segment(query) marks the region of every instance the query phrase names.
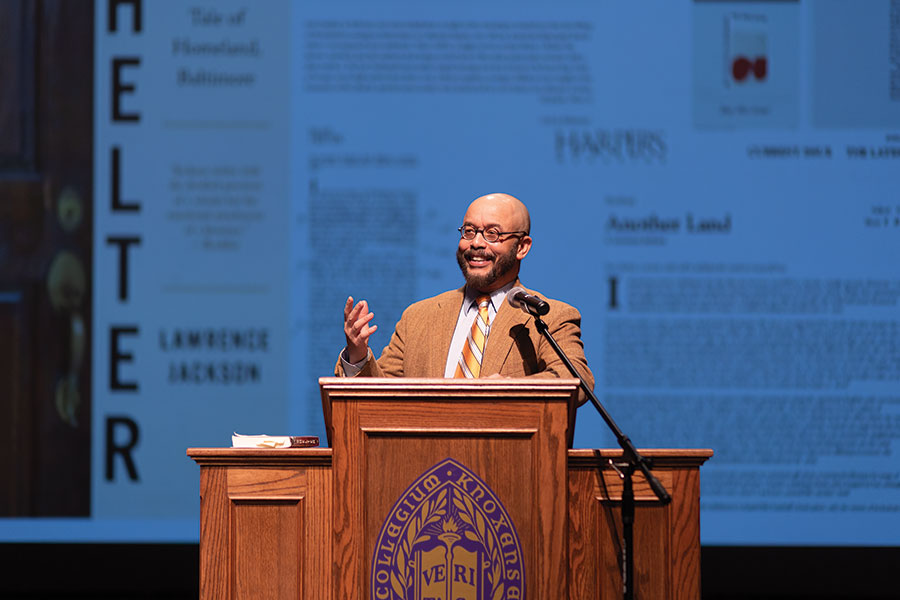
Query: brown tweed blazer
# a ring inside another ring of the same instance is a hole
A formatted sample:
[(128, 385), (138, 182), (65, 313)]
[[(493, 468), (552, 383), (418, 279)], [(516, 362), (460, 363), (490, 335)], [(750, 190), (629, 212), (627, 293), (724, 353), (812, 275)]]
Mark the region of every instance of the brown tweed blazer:
[[(370, 350), (368, 359), (358, 376), (391, 377), (443, 378), (450, 344), (464, 297), (464, 287), (414, 303), (404, 311), (388, 345), (376, 362)], [(481, 378), (496, 374), (507, 377), (572, 377), (565, 366), (533, 324), (532, 317), (504, 302), (499, 309), (491, 326), (483, 357)], [(579, 311), (566, 303), (546, 298), (551, 310), (543, 319), (554, 338), (592, 389), (594, 380), (585, 358), (580, 327), (581, 317)], [(339, 359), (335, 369), (335, 376), (345, 376)], [(580, 394), (579, 405), (587, 399)]]

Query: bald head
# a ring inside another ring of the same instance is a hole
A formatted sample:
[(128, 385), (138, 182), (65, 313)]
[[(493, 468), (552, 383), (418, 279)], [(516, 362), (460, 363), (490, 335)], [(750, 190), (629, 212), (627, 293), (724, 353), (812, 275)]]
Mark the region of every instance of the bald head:
[(464, 222), (470, 222), (469, 216), (484, 215), (489, 214), (496, 219), (504, 219), (495, 222), (503, 227), (504, 231), (523, 231), (530, 234), (530, 217), (527, 207), (518, 199), (512, 195), (501, 193), (493, 193), (479, 197), (470, 204), (467, 210)]

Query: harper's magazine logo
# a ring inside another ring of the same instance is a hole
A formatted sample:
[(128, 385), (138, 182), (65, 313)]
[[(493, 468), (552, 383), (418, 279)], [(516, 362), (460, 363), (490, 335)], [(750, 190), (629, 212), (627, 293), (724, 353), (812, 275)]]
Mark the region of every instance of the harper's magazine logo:
[(513, 523), (500, 501), (488, 486), (473, 472), (453, 459), (447, 458), (425, 472), (407, 488), (391, 509), (378, 537), (372, 562), (371, 595), (372, 600), (518, 600), (525, 597), (525, 590), (522, 549)]

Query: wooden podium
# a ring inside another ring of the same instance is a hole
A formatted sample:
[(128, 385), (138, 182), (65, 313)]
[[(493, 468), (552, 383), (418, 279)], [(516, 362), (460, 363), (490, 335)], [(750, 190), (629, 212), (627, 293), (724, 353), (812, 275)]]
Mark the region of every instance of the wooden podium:
[[(620, 597), (621, 524), (617, 513), (622, 484), (609, 462), (622, 452), (609, 450), (566, 450), (574, 427), (573, 401), (578, 381), (563, 379), (430, 380), (325, 378), (320, 381), (330, 448), (265, 450), (191, 448), (187, 454), (201, 466), (200, 598), (313, 598), (354, 599), (424, 597), (569, 599)], [(635, 597), (655, 600), (700, 598), (699, 531), (699, 467), (712, 453), (707, 450), (643, 451), (656, 462), (655, 473), (674, 499), (669, 506), (660, 506), (639, 474), (634, 476), (638, 504), (635, 529)]]

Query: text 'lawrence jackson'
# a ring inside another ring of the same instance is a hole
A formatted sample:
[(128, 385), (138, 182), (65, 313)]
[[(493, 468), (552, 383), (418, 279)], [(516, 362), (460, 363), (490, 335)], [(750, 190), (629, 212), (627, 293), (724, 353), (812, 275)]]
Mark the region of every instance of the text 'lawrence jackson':
[[(240, 354), (269, 353), (269, 330), (265, 328), (243, 328), (239, 329), (217, 328), (177, 328), (159, 330), (159, 348), (165, 353), (190, 353), (196, 356), (168, 361), (168, 383), (237, 385), (258, 384), (262, 378), (262, 366), (260, 362), (241, 358)], [(206, 353), (216, 353), (216, 358), (209, 357)], [(205, 354), (197, 357), (196, 353)]]

